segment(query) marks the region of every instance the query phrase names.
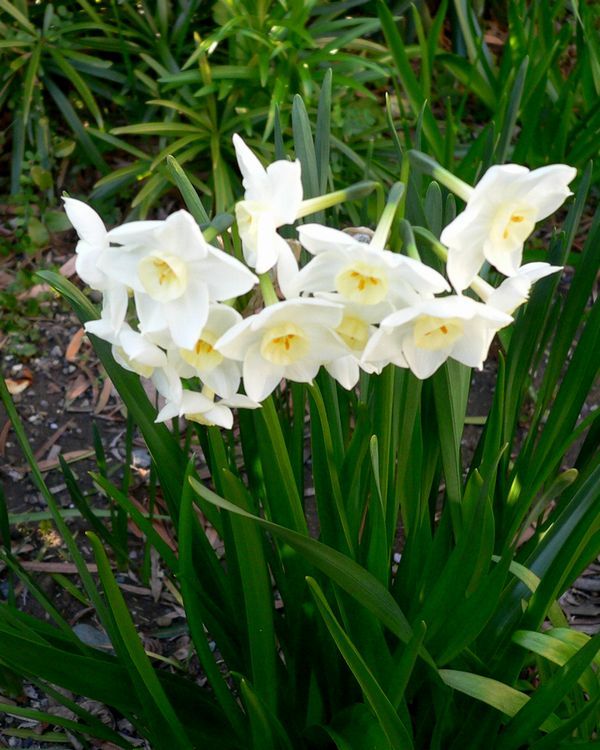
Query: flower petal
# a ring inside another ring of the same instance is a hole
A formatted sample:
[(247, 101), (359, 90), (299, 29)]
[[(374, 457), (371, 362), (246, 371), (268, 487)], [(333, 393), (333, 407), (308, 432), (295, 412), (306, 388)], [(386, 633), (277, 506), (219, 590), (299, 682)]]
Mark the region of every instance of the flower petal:
[(85, 203), (81, 201), (63, 196), (64, 205), (67, 216), (77, 233), (80, 239), (93, 246), (101, 246), (107, 244), (107, 230), (102, 220), (95, 210)]
[(185, 292), (181, 297), (163, 304), (164, 314), (174, 342), (179, 346), (185, 349), (193, 349), (199, 337), (208, 317), (209, 296), (206, 283), (198, 278), (192, 277), (189, 281)]
[(346, 233), (318, 224), (314, 223), (301, 225), (298, 229), (299, 240), (303, 247), (310, 253), (315, 255), (333, 249), (351, 249), (365, 246)]
[(251, 346), (246, 355), (243, 365), (243, 374), (244, 386), (247, 394), (253, 401), (261, 402), (277, 387), (284, 375), (284, 367), (280, 366), (274, 365), (263, 358), (260, 353), (260, 344), (256, 343)]
[(412, 335), (408, 335), (403, 338), (403, 352), (409, 367), (415, 376), (420, 379), (425, 379), (429, 377), (445, 362), (449, 355), (450, 351), (449, 347), (443, 349), (433, 350), (426, 350), (416, 346)]
[(245, 196), (246, 200), (261, 200), (268, 188), (268, 181), (266, 171), (259, 160), (238, 134), (233, 134), (233, 141), (238, 165), (243, 177), (243, 185), (246, 191)]
[(303, 191), (301, 179), (301, 164), (299, 160), (292, 162), (285, 160), (279, 160), (269, 165), (266, 170), (269, 182), (270, 195), (269, 200), (277, 226), (294, 223), (303, 197)]
[(221, 301), (237, 297), (251, 290), (258, 282), (257, 277), (239, 261), (226, 253), (210, 246), (207, 257), (202, 261), (202, 275), (207, 287), (211, 301)]

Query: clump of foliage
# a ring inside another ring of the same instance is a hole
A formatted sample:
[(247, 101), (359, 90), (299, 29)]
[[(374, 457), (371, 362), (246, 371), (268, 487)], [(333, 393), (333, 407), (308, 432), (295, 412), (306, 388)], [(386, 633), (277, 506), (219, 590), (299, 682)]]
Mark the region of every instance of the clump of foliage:
[[(101, 469), (93, 478), (115, 507), (112, 524), (95, 517), (67, 464), (62, 467), (73, 501), (91, 525), (88, 537), (98, 568), (98, 586), (37, 465), (14, 406), (0, 379), (0, 393), (28, 462), (82, 580), (78, 595), (92, 606), (115, 651), (112, 655), (82, 643), (12, 552), (7, 510), (0, 502), (1, 559), (43, 605), (53, 625), (22, 614), (13, 594), (0, 607), (0, 674), (7, 684), (30, 678), (73, 711), (79, 721), (12, 706), (0, 708), (127, 748), (127, 743), (90, 712), (55, 690), (55, 684), (113, 706), (157, 749), (215, 746), (234, 749), (324, 748), (452, 748), (508, 750), (576, 747), (598, 739), (600, 634), (592, 638), (571, 630), (556, 600), (600, 550), (598, 411), (583, 417), (582, 411), (600, 367), (600, 303), (590, 301), (600, 262), (600, 217), (596, 217), (568, 290), (560, 293), (556, 273), (541, 280), (501, 340), (494, 397), (474, 456), (464, 468), (461, 445), (471, 378), (471, 368), (449, 359), (428, 380), (420, 380), (406, 367), (385, 367), (380, 375), (362, 372), (358, 388), (341, 389), (324, 370), (311, 383), (289, 382), (263, 401), (261, 409), (240, 411), (234, 432), (224, 432), (194, 413), (183, 434), (160, 423), (133, 367), (136, 355), (124, 340), (94, 340), (96, 350), (152, 455), (153, 498), (159, 492), (171, 521), (173, 538), (168, 542), (145, 512)], [(123, 518), (136, 524), (157, 556), (183, 608), (194, 649), (212, 689), (203, 691), (188, 677), (153, 664), (140, 639), (111, 569), (111, 559), (126, 560)], [(404, 186), (394, 188), (383, 214), (393, 252), (436, 265), (445, 228), (456, 220), (456, 200), (442, 187), (460, 184), (428, 157), (399, 150), (395, 164)], [(324, 87), (315, 138), (300, 98), (293, 104), (294, 153), (301, 163), (306, 200), (321, 194), (330, 170), (329, 89)], [(227, 215), (210, 219), (187, 174), (172, 159), (173, 178), (207, 237), (240, 258), (243, 249)], [(581, 175), (563, 228), (550, 239), (546, 259), (556, 267), (567, 263), (588, 196), (591, 169)], [(158, 225), (128, 225), (109, 237), (96, 216), (77, 253), (104, 252), (109, 242), (143, 244)], [(95, 331), (107, 321), (78, 289), (54, 273), (39, 273), (67, 298), (82, 322), (94, 321)], [(138, 271), (154, 273), (153, 292), (165, 303), (163, 280), (180, 284), (176, 263), (161, 244)], [(202, 482), (188, 450), (193, 443), (201, 453), (210, 478)], [(266, 304), (277, 304), (267, 271), (259, 284)], [(538, 392), (527, 424), (519, 423), (534, 381)], [(207, 538), (209, 525), (223, 542), (223, 559)], [(373, 202), (365, 205), (366, 224), (382, 213)], [(525, 217), (512, 211), (505, 219), (518, 225)], [(318, 521), (318, 533), (309, 533), (308, 519)], [(421, 349), (433, 349), (421, 335)]]

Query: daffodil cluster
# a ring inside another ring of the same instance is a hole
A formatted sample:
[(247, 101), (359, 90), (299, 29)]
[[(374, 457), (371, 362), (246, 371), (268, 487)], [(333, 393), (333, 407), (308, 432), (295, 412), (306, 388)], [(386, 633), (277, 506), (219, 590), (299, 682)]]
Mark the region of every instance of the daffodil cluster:
[[(318, 209), (319, 199), (303, 200), (300, 163), (280, 160), (265, 168), (239, 136), (233, 138), (246, 195), (235, 211), (245, 264), (208, 242), (191, 214), (181, 210), (160, 221), (133, 221), (108, 231), (95, 211), (81, 201), (65, 198), (65, 209), (78, 234), (76, 269), (83, 282), (103, 295), (101, 319), (86, 323), (86, 331), (111, 343), (114, 358), (124, 367), (152, 380), (164, 402), (156, 421), (182, 416), (203, 423), (232, 427), (232, 408), (256, 408), (284, 379), (309, 384), (322, 366), (347, 390), (356, 386), (361, 371), (378, 374), (388, 364), (410, 369), (419, 378), (429, 378), (449, 357), (475, 369), (482, 367), (495, 332), (511, 323), (513, 311), (527, 300), (533, 282), (560, 269), (545, 263), (521, 265), (524, 242), (537, 222), (556, 210), (570, 193), (568, 186), (576, 171), (562, 164), (531, 171), (516, 165), (492, 166), (474, 189), (464, 185), (465, 209), (440, 234), (448, 279), (419, 260), (386, 247), (391, 220), (389, 213), (374, 232), (358, 236), (315, 223), (297, 225), (297, 239), (310, 260), (300, 267), (288, 241), (277, 231)], [(260, 283), (265, 306), (247, 315), (239, 301)], [(477, 275), (486, 262), (508, 277), (495, 289)], [(275, 293), (270, 274), (276, 275), (280, 295)], [(332, 205), (332, 194), (322, 198), (321, 206)], [(469, 286), (480, 299), (463, 293)]]

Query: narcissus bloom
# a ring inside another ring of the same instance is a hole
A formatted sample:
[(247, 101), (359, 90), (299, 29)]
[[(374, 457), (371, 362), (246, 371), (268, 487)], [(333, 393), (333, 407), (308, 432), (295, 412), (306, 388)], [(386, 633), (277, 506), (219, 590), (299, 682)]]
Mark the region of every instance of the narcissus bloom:
[(533, 230), (536, 223), (553, 213), (571, 193), (567, 186), (574, 178), (577, 172), (574, 168), (560, 164), (547, 166), (531, 171), (519, 165), (510, 164), (491, 167), (475, 187), (464, 210), (443, 231), (440, 239), (448, 248), (447, 272), (454, 288), (459, 292), (469, 286), (486, 260), (499, 271), (508, 276), (516, 274), (522, 262), (523, 243)]
[(252, 400), (259, 402), (265, 399), (276, 387), (283, 377), (298, 382), (311, 382), (316, 375), (321, 364), (347, 354), (347, 350), (333, 332), (342, 322), (343, 308), (338, 305), (314, 299), (300, 299), (276, 303), (247, 318), (231, 329), (215, 343), (215, 348), (227, 357), (243, 362), (243, 379), (246, 392)]
[(371, 364), (362, 362), (363, 353), (370, 339), (377, 331), (376, 324), (393, 311), (391, 305), (384, 302), (377, 305), (363, 305), (351, 302), (343, 302), (338, 294), (319, 294), (317, 299), (323, 299), (343, 305), (343, 316), (341, 322), (334, 331), (337, 337), (346, 348), (346, 355), (336, 358), (329, 362), (324, 362), (324, 366), (328, 373), (343, 387), (348, 390), (352, 389), (358, 382), (361, 368), (368, 373), (376, 372), (380, 369)]
[(104, 293), (102, 317), (111, 331), (116, 332), (124, 321), (128, 304), (128, 289), (119, 279), (115, 279), (105, 273), (99, 268), (98, 263), (101, 256), (109, 247), (108, 233), (100, 216), (89, 206), (83, 202), (72, 198), (63, 197), (67, 217), (80, 237), (76, 247), (76, 271), (80, 278), (93, 289)]
[(370, 306), (386, 302), (396, 308), (420, 302), (423, 298), (449, 289), (446, 280), (433, 269), (413, 259), (360, 242), (346, 233), (317, 224), (306, 224), (298, 228), (300, 242), (314, 257), (297, 275), (289, 286), (298, 294), (302, 292), (337, 292), (344, 301)]
[(142, 332), (151, 334), (167, 329), (176, 345), (185, 349), (193, 349), (206, 323), (210, 302), (229, 299), (248, 292), (258, 280), (242, 263), (207, 243), (193, 217), (183, 209), (171, 215), (164, 221), (132, 222), (111, 230), (108, 234), (111, 243), (118, 243), (120, 247), (111, 247), (102, 256), (99, 263), (105, 274), (121, 280), (134, 290), (135, 302)]
[(409, 367), (418, 378), (425, 379), (431, 375), (450, 357), (470, 367), (481, 368), (487, 355), (491, 339), (496, 331), (512, 322), (512, 318), (502, 311), (464, 296), (448, 296), (429, 300), (416, 305), (393, 313), (383, 320), (379, 329), (370, 340), (365, 350), (363, 361), (381, 365), (391, 362), (401, 367)]
[(169, 361), (182, 378), (199, 377), (203, 384), (209, 388), (222, 398), (231, 398), (237, 391), (241, 381), (241, 367), (239, 362), (227, 358), (214, 348), (217, 340), (231, 328), (242, 320), (242, 316), (238, 312), (227, 305), (214, 303), (209, 306), (208, 317), (198, 339), (192, 348), (169, 347), (168, 352)]
[(509, 314), (513, 313), (516, 309), (528, 300), (532, 284), (544, 277), (562, 270), (562, 267), (540, 262), (523, 265), (515, 275), (504, 280), (497, 288), (492, 290), (485, 300), (487, 304)]
[(281, 256), (288, 256), (291, 252), (287, 243), (276, 231), (278, 227), (292, 223), (296, 220), (303, 196), (300, 161), (279, 160), (265, 168), (239, 135), (235, 134), (233, 140), (239, 167), (242, 174), (245, 191), (244, 200), (236, 204), (235, 210), (245, 261), (261, 275), (278, 263)]
[(93, 334), (112, 344), (112, 353), (117, 363), (126, 369), (147, 378), (152, 376), (156, 368), (161, 368), (167, 366), (167, 357), (164, 351), (142, 334), (134, 330), (128, 323), (124, 323), (115, 331), (104, 318), (87, 322), (85, 326), (86, 332)]
[(259, 408), (260, 404), (253, 401), (243, 394), (232, 394), (230, 398), (216, 401), (214, 392), (206, 387), (200, 392), (184, 389), (178, 374), (174, 368), (168, 366), (157, 370), (153, 373), (152, 380), (158, 391), (167, 401), (156, 417), (155, 422), (163, 422), (176, 417), (184, 417), (188, 420), (197, 422), (204, 425), (216, 425), (229, 429), (233, 426), (233, 419), (232, 408)]

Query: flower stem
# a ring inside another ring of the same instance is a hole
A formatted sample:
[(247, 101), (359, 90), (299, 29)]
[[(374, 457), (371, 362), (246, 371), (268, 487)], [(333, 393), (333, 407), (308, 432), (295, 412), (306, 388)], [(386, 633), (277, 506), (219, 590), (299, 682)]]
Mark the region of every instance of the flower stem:
[(276, 303), (279, 301), (269, 273), (268, 272), (259, 275), (259, 283), (265, 306), (268, 306)]
[(448, 250), (430, 231), (422, 227), (417, 226), (412, 228), (415, 235), (429, 242), (436, 255), (446, 264), (448, 257)]
[(393, 220), (405, 190), (405, 185), (400, 182), (396, 182), (392, 187), (389, 194), (387, 203), (382, 213), (378, 224), (370, 244), (370, 248), (383, 250), (389, 234)]
[(412, 150), (408, 152), (409, 158), (413, 166), (428, 174), (466, 202), (468, 201), (475, 189), (451, 173), (430, 157), (420, 151)]
[(402, 218), (399, 223), (400, 236), (402, 240), (402, 244), (407, 256), (415, 260), (420, 261), (420, 257), (413, 232), (412, 227), (408, 221)]
[[(428, 241), (437, 256), (446, 263), (448, 256), (448, 249), (428, 230), (421, 227), (413, 227), (414, 234)], [(494, 289), (492, 286), (479, 276), (476, 276), (472, 283), (471, 282), (470, 287), (485, 303)]]
[(297, 219), (301, 218), (333, 206), (345, 201), (356, 200), (364, 197), (368, 195), (377, 187), (378, 183), (374, 181), (362, 181), (342, 190), (337, 191), (313, 198), (307, 199), (302, 202), (296, 216)]

